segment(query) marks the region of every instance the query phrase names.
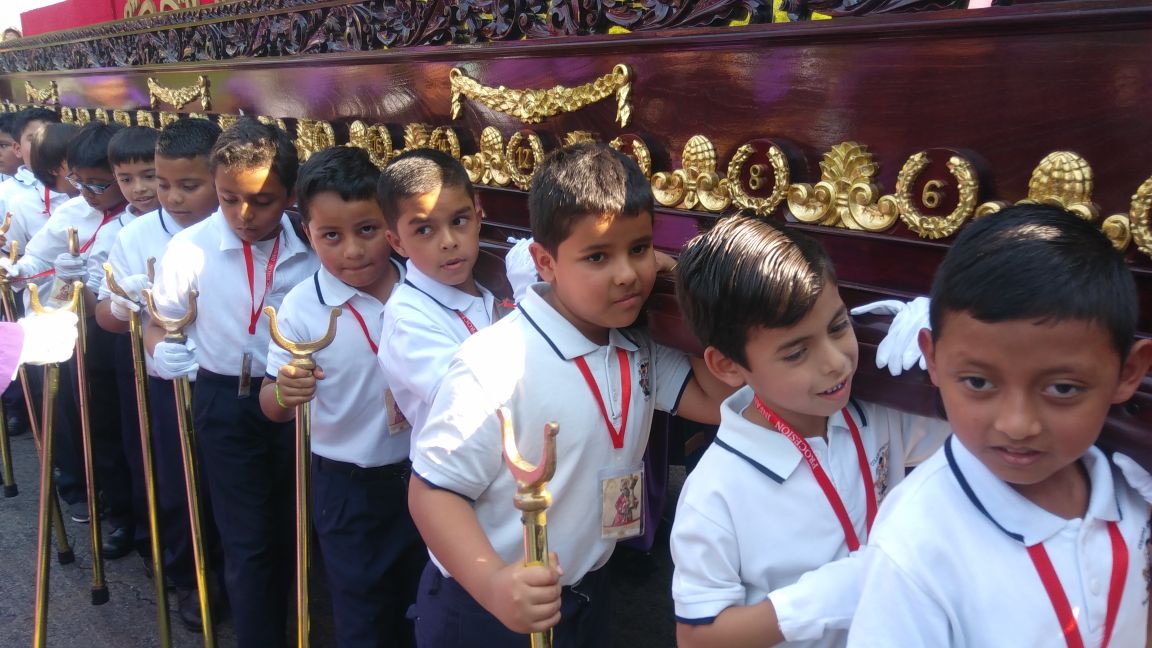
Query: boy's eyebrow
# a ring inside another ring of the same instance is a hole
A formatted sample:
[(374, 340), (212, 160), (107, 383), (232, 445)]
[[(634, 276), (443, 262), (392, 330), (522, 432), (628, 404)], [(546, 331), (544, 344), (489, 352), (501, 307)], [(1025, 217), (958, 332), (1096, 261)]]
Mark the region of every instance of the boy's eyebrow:
[[(591, 244), (581, 249), (580, 254), (599, 251), (613, 247), (613, 242), (609, 241)], [(654, 238), (650, 235), (646, 235), (637, 238), (629, 242), (627, 246), (630, 248), (640, 244), (645, 244), (650, 243)]]
[(802, 335), (786, 341), (777, 347), (777, 352), (780, 352), (803, 343), (810, 339), (812, 335)]

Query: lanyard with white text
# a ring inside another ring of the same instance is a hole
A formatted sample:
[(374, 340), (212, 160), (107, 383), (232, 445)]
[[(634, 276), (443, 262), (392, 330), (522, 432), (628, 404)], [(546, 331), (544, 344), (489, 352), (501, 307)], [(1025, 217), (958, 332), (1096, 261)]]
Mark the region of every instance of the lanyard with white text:
[(254, 289), (254, 263), (251, 243), (246, 240), (242, 242), (250, 293), (252, 308), (248, 331), (250, 335), (255, 335), (256, 326), (269, 290), (272, 284), (279, 248), (279, 234), (276, 239), (266, 266), (264, 291), (259, 305), (255, 302)]
[(621, 420), (619, 429), (613, 426), (602, 396), (595, 379), (583, 357), (578, 357), (574, 360), (598, 404), (609, 433), (614, 449), (622, 449), (627, 426), (631, 395), (631, 381), (630, 366), (627, 352), (623, 349), (617, 347), (617, 352), (620, 369), (622, 394), (621, 414)]
[[(777, 414), (763, 403), (757, 395), (753, 402), (756, 408), (768, 421), (770, 425), (791, 441), (808, 463), (816, 480), (842, 526), (846, 544), (851, 553), (860, 548), (860, 541), (842, 500), (806, 440), (801, 436)], [(845, 407), (842, 414), (849, 427), (857, 451), (859, 466), (865, 489), (866, 505), (866, 529), (870, 532), (877, 511), (877, 503), (872, 473), (859, 431), (848, 411)]]
[[(1084, 648), (1077, 621), (1068, 599), (1045, 549), (1041, 542), (1026, 548), (1047, 593), (1063, 632), (1067, 645), (1071, 648)], [(1128, 566), (1128, 549), (1115, 521), (1107, 523), (1112, 549), (1112, 566), (1102, 643), (1101, 648), (1107, 648), (1116, 620), (1125, 584), (1125, 578)]]
[(110, 210), (104, 212), (102, 220), (91, 236), (79, 249), (79, 253), (83, 253), (88, 251), (95, 241), (97, 235), (103, 226), (120, 215), (128, 204), (126, 203), (117, 208)]
[(359, 324), (368, 343), (374, 355), (378, 352), (378, 344), (372, 339), (365, 321), (356, 308), (349, 302), (347, 306)]
[(477, 328), (469, 318), (465, 315), (463, 311), (459, 310), (454, 310), (455, 313), (459, 318), (465, 326), (468, 331), (470, 335), (477, 333)]

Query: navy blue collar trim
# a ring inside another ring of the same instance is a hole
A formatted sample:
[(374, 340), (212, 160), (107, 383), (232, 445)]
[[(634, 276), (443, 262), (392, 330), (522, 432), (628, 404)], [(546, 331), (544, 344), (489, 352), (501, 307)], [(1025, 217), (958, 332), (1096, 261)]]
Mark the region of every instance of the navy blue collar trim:
[(323, 295), (319, 282), (319, 269), (313, 276), (314, 285), (318, 301), (325, 306), (329, 306), (326, 302)]
[(158, 210), (158, 215), (160, 222), (162, 228), (164, 232), (170, 236), (172, 235), (167, 226), (164, 216), (163, 208), (161, 206)]
[(522, 305), (518, 305), (517, 308), (525, 318), (537, 331), (545, 340), (561, 360), (566, 360), (565, 356), (561, 352), (556, 345), (537, 323), (535, 322), (523, 307)]
[(1024, 537), (1020, 534), (1009, 531), (993, 518), (978, 498), (960, 469), (955, 459), (951, 445), (955, 437), (951, 435), (944, 444), (945, 454), (950, 470), (964, 493), (981, 514), (985, 516), (994, 526), (1011, 538), (1024, 544)]
[(457, 309), (450, 308), (427, 292), (415, 285), (409, 280), (405, 278), (403, 283), (415, 289), (426, 296), (444, 309), (454, 313), (457, 312)]
[(754, 460), (750, 457), (734, 448), (718, 437), (714, 439), (714, 443), (720, 447), (730, 452), (743, 459), (758, 470), (779, 484), (784, 483), (785, 479)]
[(860, 419), (861, 423), (863, 427), (868, 427), (868, 420), (864, 412), (862, 407), (858, 401), (854, 398), (850, 398), (849, 403), (857, 413)]

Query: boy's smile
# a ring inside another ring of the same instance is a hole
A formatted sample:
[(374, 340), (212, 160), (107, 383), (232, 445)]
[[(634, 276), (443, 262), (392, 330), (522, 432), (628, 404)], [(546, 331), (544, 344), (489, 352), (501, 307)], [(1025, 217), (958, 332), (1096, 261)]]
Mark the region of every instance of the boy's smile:
[(278, 234), (283, 211), (292, 203), (292, 195), (270, 167), (234, 168), (219, 166), (214, 177), (216, 190), (222, 212), (229, 225), (241, 239), (251, 242), (266, 240)]
[(156, 197), (156, 170), (154, 161), (135, 161), (126, 163), (114, 165), (115, 176), (123, 195), (140, 215), (156, 209), (159, 204)]
[(545, 298), (588, 339), (601, 345), (607, 344), (607, 329), (628, 327), (634, 323), (653, 287), (656, 276), (656, 261), (652, 245), (652, 215), (646, 212), (634, 217), (589, 215), (575, 221), (568, 236), (559, 245), (554, 256), (536, 242), (530, 248), (541, 278), (553, 287)]
[(390, 261), (391, 249), (385, 236), (386, 222), (379, 205), (374, 199), (345, 201), (336, 192), (326, 191), (316, 194), (308, 203), (307, 234), (324, 267), (341, 281), (385, 301), (396, 282), (398, 275)]
[(1099, 324), (1082, 320), (982, 322), (965, 312), (945, 312), (934, 344), (928, 331), (922, 331), (920, 340), (932, 379), (938, 387), (957, 439), (1000, 479), (1010, 484), (1029, 500), (1049, 510), (1077, 500), (1081, 514), (1087, 502), (1087, 485), (1078, 466), (1079, 457), (1097, 440), (1111, 405), (1127, 400), (1137, 388), (1146, 368), (1147, 344), (1139, 342), (1123, 365), (1109, 333)]
[(396, 223), (396, 230), (387, 232), (388, 241), (397, 252), (409, 258), (420, 271), (440, 283), (457, 288), (471, 295), (479, 295), (472, 273), (479, 251), (480, 216), (473, 200), (462, 187), (442, 187), (438, 190), (424, 194), (403, 198), (397, 201), (399, 214)]

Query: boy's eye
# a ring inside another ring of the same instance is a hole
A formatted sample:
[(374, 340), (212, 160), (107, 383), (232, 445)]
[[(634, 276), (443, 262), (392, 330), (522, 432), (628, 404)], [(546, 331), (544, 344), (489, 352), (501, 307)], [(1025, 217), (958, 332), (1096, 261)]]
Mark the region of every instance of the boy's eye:
[(239, 201), (235, 197), (225, 196), (221, 196), (220, 201), (227, 204), (233, 204)]
[(600, 263), (605, 259), (605, 255), (602, 253), (595, 253), (585, 257), (585, 260), (591, 263)]
[[(157, 188), (164, 191), (168, 191), (170, 189), (170, 185), (162, 181), (157, 183)], [(187, 191), (186, 187), (185, 190)]]
[(462, 215), (454, 218), (452, 222), (454, 226), (461, 226), (466, 225), (470, 222), (470, 217), (466, 215)]
[(379, 228), (375, 225), (365, 225), (360, 228), (361, 234), (370, 235), (375, 233)]
[(425, 225), (414, 228), (415, 235), (420, 236), (426, 236), (430, 234), (432, 230), (431, 226)]
[[(197, 190), (201, 185), (192, 185), (181, 185), (181, 189), (186, 192), (192, 192)], [(165, 185), (160, 185), (163, 186)]]
[(834, 322), (829, 329), (830, 333), (839, 333), (844, 331), (848, 329), (850, 325), (850, 321), (846, 318), (845, 319)]
[(335, 242), (335, 241), (339, 240), (339, 233), (329, 231), (331, 232), (325, 232), (322, 236), (324, 240), (329, 241)]
[(644, 243), (646, 244), (641, 244), (631, 247), (630, 253), (634, 255), (640, 255), (646, 253), (650, 248), (650, 244)]
[(1044, 390), (1045, 394), (1059, 398), (1070, 398), (1076, 396), (1085, 391), (1084, 387), (1075, 384), (1067, 383), (1056, 383), (1049, 386)]
[(959, 381), (968, 387), (971, 391), (984, 392), (992, 390), (995, 386), (988, 380), (979, 376), (967, 376), (959, 378)]
[(792, 363), (800, 361), (804, 356), (806, 352), (806, 348), (802, 347), (791, 353), (781, 358), (785, 362)]

